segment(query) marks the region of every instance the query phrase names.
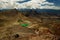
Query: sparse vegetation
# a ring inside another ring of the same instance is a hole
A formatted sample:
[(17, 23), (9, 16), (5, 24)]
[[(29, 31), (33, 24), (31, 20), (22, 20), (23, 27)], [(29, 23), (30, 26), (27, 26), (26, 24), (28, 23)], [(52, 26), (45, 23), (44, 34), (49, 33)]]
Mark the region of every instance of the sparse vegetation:
[[(0, 16), (1, 14), (0, 19), (0, 40), (11, 40), (9, 39), (14, 40), (36, 40), (34, 39), (38, 40), (36, 39), (41, 40), (55, 40), (60, 39), (60, 17), (54, 15), (52, 16), (47, 14), (49, 13), (40, 13), (42, 14), (35, 12), (37, 11), (31, 10), (31, 12), (27, 11), (29, 12), (19, 12), (16, 10), (10, 10), (8, 11), (4, 11), (0, 12)], [(16, 39), (14, 36), (15, 34), (20, 34), (15, 36), (17, 37)], [(27, 21), (27, 22), (26, 23), (26, 21)]]

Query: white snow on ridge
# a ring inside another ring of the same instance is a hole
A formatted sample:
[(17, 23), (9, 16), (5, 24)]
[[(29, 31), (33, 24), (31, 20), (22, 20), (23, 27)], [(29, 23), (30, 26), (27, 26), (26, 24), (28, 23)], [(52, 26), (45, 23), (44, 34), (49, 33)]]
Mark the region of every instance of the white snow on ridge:
[[(0, 0), (0, 9), (15, 9), (13, 8), (19, 9), (23, 8), (32, 9), (38, 9), (36, 8), (41, 9), (60, 9), (60, 7), (56, 6), (54, 6), (54, 3), (50, 3), (45, 0), (32, 0), (27, 2), (21, 3), (17, 3), (17, 1), (26, 1), (24, 0)], [(42, 5), (43, 5), (43, 6), (42, 7)]]

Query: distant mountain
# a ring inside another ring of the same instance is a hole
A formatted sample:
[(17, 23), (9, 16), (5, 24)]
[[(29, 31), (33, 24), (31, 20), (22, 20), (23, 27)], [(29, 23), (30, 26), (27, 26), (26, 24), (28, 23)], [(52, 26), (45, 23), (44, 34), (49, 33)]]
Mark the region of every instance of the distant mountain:
[[(49, 15), (53, 15), (60, 16), (60, 10), (56, 10), (50, 9), (15, 9), (21, 12), (29, 12), (30, 14), (34, 11), (36, 14), (40, 14), (47, 15), (48, 14)], [(4, 10), (0, 10), (1, 11), (13, 10), (11, 9), (2, 9)]]
[(56, 10), (50, 9), (18, 9), (18, 11), (25, 12), (30, 12), (30, 14), (33, 10), (36, 14), (43, 14), (41, 13), (46, 14), (53, 15), (60, 16), (60, 10)]
[[(30, 11), (28, 12), (31, 12), (33, 10), (39, 13), (39, 12), (43, 12), (54, 13), (60, 13), (60, 10), (48, 9), (15, 9), (22, 12)], [(4, 9), (0, 10), (0, 11), (11, 10), (13, 9)]]
[(43, 12), (54, 13), (60, 13), (60, 10), (48, 9), (17, 9), (17, 10), (25, 12), (23, 11), (32, 11), (33, 10), (37, 12)]

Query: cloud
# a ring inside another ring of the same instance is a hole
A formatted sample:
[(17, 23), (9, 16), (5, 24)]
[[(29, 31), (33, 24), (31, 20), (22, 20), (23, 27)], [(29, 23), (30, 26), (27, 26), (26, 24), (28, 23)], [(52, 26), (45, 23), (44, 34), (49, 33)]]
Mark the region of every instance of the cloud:
[[(33, 9), (31, 8), (36, 9), (38, 9), (36, 8), (41, 9), (53, 9), (53, 6), (55, 9), (54, 3), (50, 3), (45, 0), (36, 0), (38, 1), (34, 0), (29, 1), (31, 2), (26, 2), (21, 4), (19, 3), (18, 2), (16, 8), (19, 9), (21, 8), (19, 7), (23, 8), (27, 8), (30, 9), (28, 8)], [(56, 9), (57, 9), (57, 8), (56, 7)]]
[(31, 0), (31, 1), (23, 3), (22, 4), (18, 3), (16, 4), (17, 6), (16, 7), (17, 9), (21, 7), (24, 8), (30, 8), (31, 9), (32, 8), (37, 9), (35, 8), (40, 8), (41, 4), (46, 0), (36, 0), (38, 1), (34, 0)]
[[(24, 8), (29, 9), (38, 9), (36, 8), (41, 9), (58, 9), (56, 10), (60, 9), (60, 7), (55, 5), (53, 2), (49, 2), (46, 0), (1, 0), (0, 3), (0, 9), (5, 9), (3, 8), (8, 9), (15, 9), (13, 8), (20, 9)], [(21, 2), (23, 3), (20, 3)]]
[(55, 6), (60, 6), (60, 0), (47, 0), (48, 2), (53, 3), (54, 3)]

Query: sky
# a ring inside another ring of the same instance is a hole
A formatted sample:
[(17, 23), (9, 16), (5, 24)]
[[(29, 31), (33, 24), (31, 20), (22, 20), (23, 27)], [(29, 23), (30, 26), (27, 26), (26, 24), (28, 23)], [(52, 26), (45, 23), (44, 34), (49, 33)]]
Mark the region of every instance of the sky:
[(53, 9), (60, 10), (60, 0), (0, 0), (0, 9), (25, 9), (23, 8), (28, 9)]

